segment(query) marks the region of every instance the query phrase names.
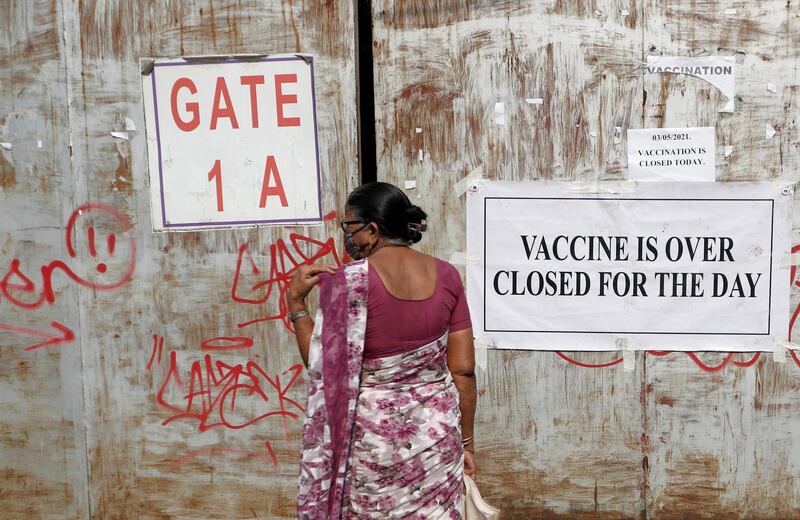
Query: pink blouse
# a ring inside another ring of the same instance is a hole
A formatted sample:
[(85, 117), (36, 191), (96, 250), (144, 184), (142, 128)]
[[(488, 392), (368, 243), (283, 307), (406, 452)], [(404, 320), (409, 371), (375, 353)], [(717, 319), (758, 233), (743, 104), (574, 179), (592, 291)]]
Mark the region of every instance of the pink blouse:
[(367, 304), (367, 316), (364, 357), (371, 358), (390, 356), (410, 351), (433, 341), (439, 337), (446, 331), (454, 332), (471, 327), (471, 322), (463, 286), (458, 270), (447, 262), (436, 258), (437, 277), (436, 288), (432, 296), (421, 300), (409, 300), (395, 297), (389, 293), (375, 269), (369, 269), (369, 288)]

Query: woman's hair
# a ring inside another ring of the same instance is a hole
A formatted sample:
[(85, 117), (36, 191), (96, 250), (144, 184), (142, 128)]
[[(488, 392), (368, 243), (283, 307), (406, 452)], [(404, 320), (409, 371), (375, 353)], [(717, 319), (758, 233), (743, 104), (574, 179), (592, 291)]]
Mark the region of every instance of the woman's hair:
[(385, 238), (389, 242), (409, 244), (416, 243), (422, 238), (422, 234), (427, 228), (426, 220), (427, 215), (421, 208), (412, 204), (404, 192), (392, 184), (381, 182), (372, 182), (363, 185), (351, 192), (347, 200), (347, 204), (356, 219), (366, 222), (376, 222)]

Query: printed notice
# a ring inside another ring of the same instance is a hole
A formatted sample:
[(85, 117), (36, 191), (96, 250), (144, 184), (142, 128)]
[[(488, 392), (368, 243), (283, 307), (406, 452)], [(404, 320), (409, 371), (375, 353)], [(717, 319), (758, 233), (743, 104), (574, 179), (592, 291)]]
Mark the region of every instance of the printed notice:
[(687, 74), (698, 77), (710, 83), (720, 90), (727, 97), (727, 103), (718, 111), (723, 112), (734, 112), (735, 78), (736, 61), (734, 57), (720, 57), (716, 56), (689, 58), (681, 57), (647, 56), (647, 69), (650, 74), (667, 73)]
[(496, 347), (518, 349), (617, 350), (622, 340), (632, 349), (772, 351), (786, 336), (789, 325), (789, 255), (791, 240), (791, 198), (773, 183), (661, 182), (639, 183), (635, 192), (612, 196), (574, 192), (566, 183), (486, 181), (475, 191), (467, 192), (467, 292), (474, 333)]
[(645, 181), (702, 181), (713, 182), (715, 178), (715, 127), (693, 128), (628, 129), (628, 180)]

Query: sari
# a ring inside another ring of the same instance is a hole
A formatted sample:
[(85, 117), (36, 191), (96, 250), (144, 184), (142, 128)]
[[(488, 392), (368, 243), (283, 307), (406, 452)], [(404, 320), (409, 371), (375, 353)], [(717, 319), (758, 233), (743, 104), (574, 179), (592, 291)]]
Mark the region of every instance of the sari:
[(375, 359), (363, 359), (367, 312), (368, 264), (364, 260), (348, 264), (320, 284), (320, 304), (311, 340), (308, 371), (308, 399), (303, 433), (298, 496), (298, 517), (303, 520), (330, 520), (403, 518), (408, 519), (459, 519), (463, 488), (463, 448), (461, 443), (459, 397), (446, 363), (447, 332), (434, 341), (409, 352)]

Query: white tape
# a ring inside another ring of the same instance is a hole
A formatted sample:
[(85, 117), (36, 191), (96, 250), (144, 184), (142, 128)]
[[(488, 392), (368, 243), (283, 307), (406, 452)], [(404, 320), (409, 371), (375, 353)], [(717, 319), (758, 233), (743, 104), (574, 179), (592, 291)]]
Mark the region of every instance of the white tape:
[(13, 146), (12, 143), (8, 142), (0, 142), (0, 147), (1, 147), (6, 150), (11, 150)]
[(468, 256), (465, 251), (454, 251), (449, 258), (448, 262), (454, 265), (465, 265), (468, 263), (476, 263), (480, 261), (480, 259), (475, 257)]
[(404, 189), (408, 190), (417, 188), (417, 181), (415, 180), (405, 180), (404, 185)]
[(635, 370), (635, 362), (636, 358), (635, 355), (635, 351), (631, 350), (623, 350), (623, 369), (627, 372), (631, 372)]
[(792, 254), (788, 253), (782, 257), (780, 261), (779, 267), (784, 268), (795, 266), (800, 266), (800, 253), (796, 253)]
[(487, 339), (480, 336), (475, 336), (474, 339), (475, 365), (476, 369), (480, 369), (485, 372), (488, 364), (488, 349), (492, 346)]
[(627, 15), (628, 17), (630, 13), (628, 9), (622, 9), (620, 12), (621, 16), (626, 17)]
[(110, 132), (113, 137), (119, 139), (128, 140), (129, 136), (128, 132), (119, 132), (114, 131)]
[(733, 146), (729, 145), (726, 145), (724, 148), (724, 155), (725, 157), (729, 157), (732, 153), (733, 149)]
[(416, 127), (414, 132), (418, 134), (422, 132), (422, 128)]
[(543, 99), (541, 98), (526, 98), (525, 100), (528, 104), (535, 105), (542, 105), (543, 103)]
[(37, 148), (41, 149), (43, 145), (42, 140), (37, 140)]
[(768, 140), (772, 139), (775, 135), (776, 134), (776, 130), (770, 125), (769, 124), (765, 124), (765, 136), (767, 140)]
[(622, 351), (623, 357), (623, 370), (627, 372), (631, 372), (635, 370), (635, 366), (636, 356), (635, 351), (631, 347), (629, 340), (626, 338), (620, 338), (615, 341), (615, 345)]
[(601, 181), (593, 180), (591, 181), (574, 181), (569, 184), (568, 189), (573, 192), (591, 194), (622, 194), (635, 192), (638, 184), (634, 181)]
[(453, 185), (454, 195), (457, 198), (464, 194), (469, 189), (477, 190), (481, 182), (483, 173), (483, 166), (479, 165), (465, 177), (457, 182)]
[(775, 347), (773, 354), (773, 362), (778, 363), (786, 363), (786, 348), (778, 343)]
[(419, 162), (422, 162), (424, 158), (424, 153), (422, 149), (419, 149), (418, 152), (418, 158)]
[(737, 13), (737, 9), (735, 8), (726, 8), (725, 10), (725, 14), (728, 15), (734, 15)]
[(777, 87), (776, 85), (772, 83), (768, 83), (767, 86), (767, 90), (772, 93), (776, 93), (777, 91)]

